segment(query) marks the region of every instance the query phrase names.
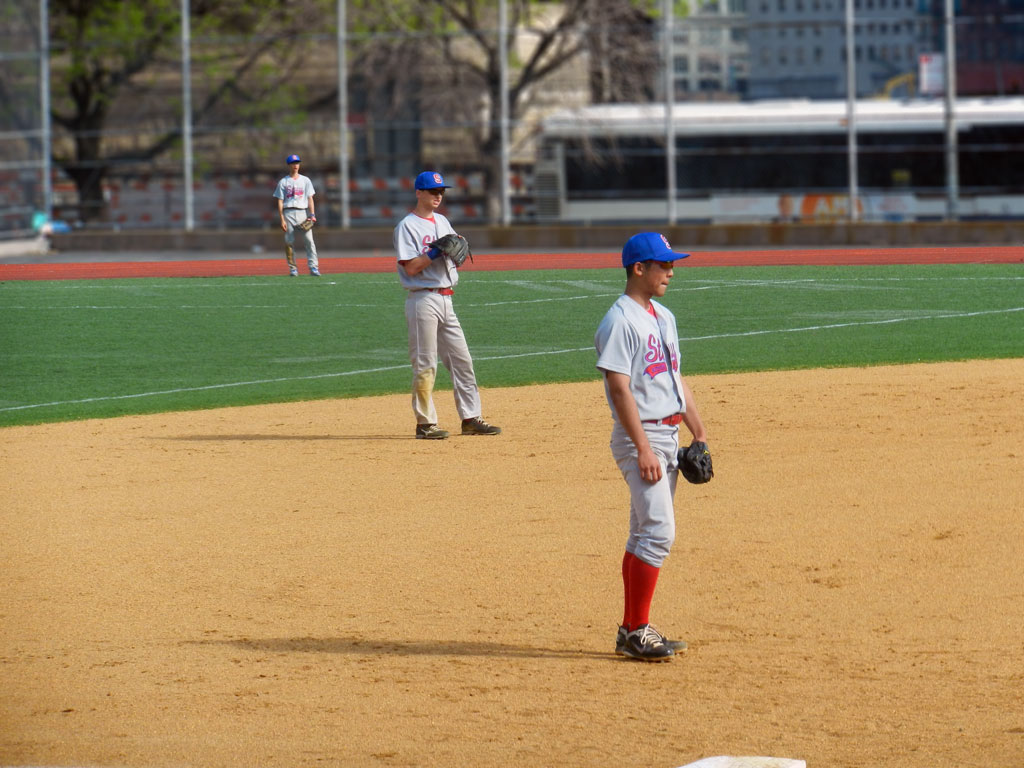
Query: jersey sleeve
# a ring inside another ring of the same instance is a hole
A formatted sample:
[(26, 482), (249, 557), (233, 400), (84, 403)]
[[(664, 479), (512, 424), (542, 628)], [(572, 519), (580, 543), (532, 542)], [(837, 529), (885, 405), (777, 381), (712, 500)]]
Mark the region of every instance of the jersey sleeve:
[(639, 347), (639, 338), (618, 310), (614, 308), (605, 317), (599, 327), (595, 336), (595, 345), (598, 356), (596, 366), (599, 370), (631, 375), (634, 356)]
[(423, 252), (417, 234), (409, 224), (406, 218), (396, 226), (394, 233), (394, 246), (397, 256), (398, 262), (408, 261), (417, 257)]

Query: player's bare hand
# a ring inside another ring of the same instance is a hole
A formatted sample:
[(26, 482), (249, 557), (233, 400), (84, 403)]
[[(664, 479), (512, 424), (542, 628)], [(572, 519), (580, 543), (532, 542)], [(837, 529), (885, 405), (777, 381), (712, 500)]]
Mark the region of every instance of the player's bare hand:
[(641, 479), (651, 484), (655, 484), (662, 479), (663, 473), (661, 464), (652, 450), (648, 447), (647, 449), (639, 452), (638, 457), (638, 462)]
[(281, 227), (283, 231), (287, 233), (287, 223), (283, 218), (281, 221)]

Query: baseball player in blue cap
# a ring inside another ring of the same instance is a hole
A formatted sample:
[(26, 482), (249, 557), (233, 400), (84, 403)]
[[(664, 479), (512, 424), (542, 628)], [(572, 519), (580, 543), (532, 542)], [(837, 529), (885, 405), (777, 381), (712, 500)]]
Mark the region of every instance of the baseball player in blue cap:
[(649, 621), (650, 608), (660, 570), (676, 537), (673, 501), (678, 473), (679, 425), (683, 423), (695, 439), (707, 443), (706, 431), (690, 388), (679, 373), (679, 339), (674, 315), (654, 298), (663, 298), (673, 274), (673, 263), (689, 255), (673, 251), (664, 235), (645, 231), (630, 238), (622, 250), (622, 264), (627, 274), (626, 289), (607, 312), (594, 335), (598, 368), (603, 376), (605, 394), (613, 416), (611, 452), (630, 490), (630, 522), (623, 560), (624, 615), (616, 637), (615, 653), (643, 661), (667, 661), (687, 645), (684, 641), (669, 641)]
[(437, 415), (432, 396), (439, 357), (451, 375), (456, 407), (461, 420), (461, 435), (498, 435), (502, 429), (481, 419), (481, 402), (472, 360), (461, 324), (455, 312), (452, 298), (459, 279), (458, 267), (431, 245), (443, 236), (456, 233), (448, 219), (437, 211), (448, 188), (442, 175), (435, 171), (424, 171), (415, 178), (416, 207), (394, 228), (393, 241), (397, 256), (397, 270), (401, 285), (408, 291), (405, 306), (409, 344), (409, 355), (413, 370), (412, 405), (416, 421), (415, 438), (437, 440), (448, 438), (449, 432), (437, 426)]
[(310, 275), (319, 276), (317, 251), (313, 238), (312, 225), (300, 226), (308, 219), (312, 223), (316, 222), (314, 197), (316, 193), (310, 179), (299, 173), (301, 160), (298, 154), (292, 154), (285, 159), (290, 168), (290, 173), (278, 182), (273, 195), (277, 199), (281, 227), (284, 232), (286, 258), (291, 276), (298, 276), (298, 271), (294, 256), (295, 232), (299, 232), (304, 246)]

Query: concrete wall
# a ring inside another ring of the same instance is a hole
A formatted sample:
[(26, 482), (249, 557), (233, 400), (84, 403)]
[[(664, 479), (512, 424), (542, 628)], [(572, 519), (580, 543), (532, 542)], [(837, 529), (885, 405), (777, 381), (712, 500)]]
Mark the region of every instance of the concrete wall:
[[(618, 250), (630, 235), (648, 229), (664, 233), (675, 248), (796, 247), (1001, 245), (1024, 245), (1024, 221), (980, 222), (888, 223), (768, 224), (736, 225), (677, 225), (640, 224), (629, 226), (561, 226), (465, 227), (460, 229), (476, 250)], [(74, 232), (52, 236), (52, 246), (59, 251), (148, 252), (156, 251), (235, 252), (275, 253), (282, 249), (282, 233), (278, 230), (171, 231), (158, 230), (131, 230), (116, 232)], [(324, 256), (344, 252), (392, 252), (392, 228), (360, 228), (347, 231), (320, 227), (314, 231), (318, 249)]]

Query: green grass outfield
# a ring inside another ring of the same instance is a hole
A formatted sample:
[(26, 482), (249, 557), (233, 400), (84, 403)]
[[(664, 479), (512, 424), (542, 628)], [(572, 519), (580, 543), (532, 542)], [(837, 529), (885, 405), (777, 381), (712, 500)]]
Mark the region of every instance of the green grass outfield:
[[(408, 392), (410, 384), (402, 292), (394, 275), (346, 274), (323, 277), (173, 278), (8, 282), (0, 284), (0, 426), (261, 403)], [(1019, 265), (930, 265), (916, 266), (678, 268), (664, 303), (676, 314), (681, 336), (684, 375), (694, 374), (973, 359), (1024, 357), (1024, 269)], [(592, 341), (597, 323), (624, 287), (624, 271), (618, 268), (562, 271), (467, 272), (455, 297), (482, 388), (597, 379)], [(451, 388), (442, 370), (437, 387)]]

